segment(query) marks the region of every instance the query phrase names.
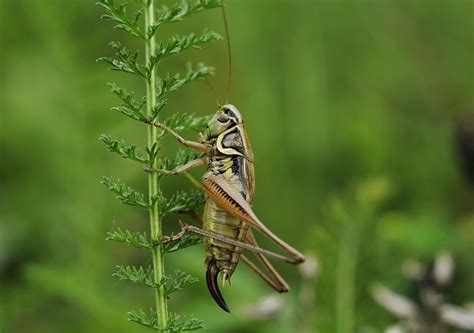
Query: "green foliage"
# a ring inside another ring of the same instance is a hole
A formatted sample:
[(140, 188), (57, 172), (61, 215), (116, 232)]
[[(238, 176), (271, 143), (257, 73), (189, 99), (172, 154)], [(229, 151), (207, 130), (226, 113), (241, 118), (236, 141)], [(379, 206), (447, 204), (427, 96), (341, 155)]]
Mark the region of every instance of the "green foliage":
[(158, 91), (157, 95), (159, 98), (168, 93), (176, 91), (184, 85), (193, 81), (198, 80), (203, 78), (214, 74), (214, 67), (209, 67), (202, 63), (200, 63), (194, 68), (189, 62), (187, 66), (187, 71), (185, 75), (181, 78), (182, 75), (178, 73), (172, 75), (168, 73), (164, 78), (160, 78), (158, 84)]
[(171, 213), (194, 210), (197, 209), (203, 205), (205, 201), (204, 195), (200, 190), (195, 190), (191, 192), (178, 191), (169, 198), (160, 197), (160, 205), (159, 203), (160, 211), (160, 215), (165, 216)]
[[(153, 37), (158, 27), (163, 24), (177, 22), (182, 20), (186, 17), (204, 11), (204, 10), (216, 8), (221, 6), (220, 0), (197, 0), (194, 4), (184, 0), (175, 4), (170, 8), (166, 6), (162, 6), (157, 12), (157, 19), (148, 29), (145, 34), (141, 29), (139, 25), (139, 20), (143, 13), (143, 10), (135, 11), (132, 19), (127, 16), (127, 5), (124, 3), (116, 5), (114, 0), (102, 0), (97, 3), (106, 10), (107, 14), (102, 15), (101, 18), (109, 20), (116, 23), (115, 28), (123, 30), (135, 37), (143, 39), (149, 39)], [(142, 1), (138, 0), (136, 1), (145, 6), (149, 6), (149, 0), (144, 0)]]
[(180, 113), (175, 113), (165, 120), (163, 122), (164, 125), (169, 128), (176, 132), (181, 131), (185, 129), (189, 129), (199, 131), (203, 130), (209, 121), (210, 120), (210, 116), (197, 117), (193, 114)]
[(163, 170), (164, 172), (168, 172), (176, 168), (189, 162), (190, 161), (194, 160), (203, 156), (203, 154), (197, 152), (193, 152), (189, 153), (183, 149), (178, 149), (178, 150), (174, 158), (165, 158), (159, 161), (160, 170)]
[(192, 316), (187, 317), (183, 317), (179, 315), (173, 313), (169, 313), (170, 321), (166, 328), (160, 328), (157, 323), (158, 323), (158, 319), (154, 310), (150, 309), (148, 313), (140, 309), (141, 310), (128, 312), (129, 320), (139, 324), (146, 327), (155, 329), (160, 332), (171, 333), (188, 332), (198, 330), (206, 328), (205, 327), (202, 321)]
[(145, 38), (145, 36), (140, 29), (138, 24), (143, 11), (141, 10), (136, 11), (132, 19), (127, 17), (126, 9), (127, 5), (125, 3), (119, 4), (117, 8), (114, 0), (102, 0), (96, 3), (106, 9), (107, 14), (102, 15), (101, 18), (109, 20), (116, 23), (115, 28), (123, 30), (135, 37)]
[(184, 289), (186, 287), (199, 281), (198, 279), (180, 270), (175, 270), (172, 275), (165, 277), (164, 281), (160, 282), (165, 286), (166, 293), (168, 296), (177, 291)]
[(154, 280), (153, 267), (151, 266), (144, 268), (141, 266), (137, 267), (133, 266), (117, 266), (117, 271), (112, 275), (122, 281), (127, 281), (133, 284), (139, 284), (153, 288), (160, 286)]
[(170, 322), (167, 329), (171, 332), (174, 333), (194, 331), (206, 328), (202, 321), (192, 316), (184, 317), (174, 313), (170, 313)]
[(158, 13), (158, 17), (157, 21), (153, 27), (154, 28), (153, 32), (160, 25), (164, 23), (170, 23), (180, 21), (184, 19), (185, 17), (204, 11), (204, 10), (216, 8), (221, 6), (220, 0), (198, 0), (192, 4), (186, 1), (182, 1), (177, 3), (170, 8), (166, 6), (162, 6), (157, 12)]
[(120, 42), (111, 42), (109, 45), (114, 49), (117, 58), (103, 57), (97, 59), (98, 62), (104, 62), (110, 65), (110, 69), (116, 71), (120, 71), (125, 73), (134, 74), (141, 77), (145, 78), (147, 77), (146, 70), (138, 63), (139, 51), (133, 51), (122, 46)]
[(153, 244), (149, 241), (146, 232), (140, 233), (137, 232), (133, 233), (127, 230), (123, 231), (122, 229), (118, 228), (117, 230), (107, 233), (106, 240), (109, 240), (121, 243), (138, 248), (150, 250), (153, 248)]
[(193, 33), (186, 36), (174, 36), (167, 43), (162, 42), (157, 45), (157, 50), (156, 54), (151, 57), (149, 61), (149, 65), (147, 66), (146, 71), (149, 74), (154, 67), (158, 63), (165, 58), (171, 55), (175, 55), (192, 48), (199, 49), (203, 45), (207, 43), (211, 43), (223, 38), (220, 35), (212, 31), (205, 31), (199, 36)]
[[(323, 213), (328, 206), (327, 197), (336, 193), (351, 222), (356, 196), (342, 195), (341, 188), (357, 179), (387, 176), (397, 188), (394, 198), (377, 203), (376, 221), (365, 230), (360, 253), (348, 256), (351, 261), (357, 259), (355, 287), (355, 332), (382, 332), (394, 320), (373, 302), (364, 286), (377, 280), (408, 296), (413, 290), (399, 271), (405, 257), (426, 261), (442, 248), (452, 252), (457, 262), (456, 282), (450, 289), (450, 304), (472, 303), (474, 267), (474, 193), (458, 165), (452, 126), (462, 115), (474, 111), (472, 59), (472, 37), (472, 3), (468, 1), (241, 1), (227, 0), (235, 61), (231, 98), (242, 113), (256, 154), (256, 212), (274, 232), (299, 250), (315, 251), (321, 270), (315, 286), (315, 308), (312, 332), (336, 332), (335, 305), (338, 233), (344, 230), (338, 222)], [(139, 39), (113, 27), (114, 22), (96, 20), (103, 8), (92, 6), (90, 1), (0, 0), (2, 78), (0, 124), (0, 332), (143, 333), (150, 329), (124, 321), (128, 310), (152, 307), (153, 289), (117, 282), (111, 276), (117, 264), (148, 266), (151, 249), (143, 251), (104, 240), (104, 231), (123, 230), (146, 232), (151, 245), (146, 211), (115, 204), (114, 195), (97, 183), (97, 174), (115, 176), (145, 195), (146, 175), (139, 164), (126, 162), (114, 154), (107, 155), (106, 146), (94, 139), (102, 133), (111, 134), (120, 141), (135, 145), (149, 159), (142, 140), (146, 135), (139, 121), (130, 121), (107, 108), (124, 103), (103, 84), (113, 82), (133, 93), (136, 103), (143, 101), (142, 77), (107, 71), (107, 63), (92, 64), (96, 55), (114, 57), (106, 43), (114, 39), (131, 49), (140, 49), (139, 61), (146, 60)], [(296, 332), (291, 309), (303, 309), (297, 302), (302, 286), (294, 268), (277, 262), (277, 267), (292, 289), (283, 295), (285, 311), (268, 321), (252, 321), (241, 312), (227, 316), (220, 313), (201, 282), (173, 295), (170, 311), (193, 314), (205, 320), (209, 332)], [(170, 105), (160, 112), (160, 123), (176, 111), (205, 115), (214, 111), (213, 97), (202, 81), (167, 96)], [(245, 309), (262, 296), (276, 294), (240, 263), (231, 288), (225, 287), (223, 293), (236, 310)], [(190, 60), (194, 64), (204, 61), (218, 69), (215, 85), (220, 98), (224, 93), (225, 44), (220, 42), (214, 48), (171, 56), (157, 66), (158, 75), (165, 74)], [(185, 36), (194, 31), (198, 36), (205, 26), (224, 32), (218, 9), (158, 28), (157, 35), (165, 42), (178, 31)], [(202, 279), (203, 271), (201, 245), (165, 257), (166, 264)], [(161, 177), (166, 196), (187, 187), (184, 179)], [(175, 158), (175, 139), (164, 137), (157, 159)], [(164, 220), (167, 235), (178, 231), (177, 220), (186, 216), (171, 214)], [(127, 15), (132, 20), (137, 1), (128, 0)], [(180, 131), (185, 138), (194, 138), (193, 131)], [(157, 4), (172, 4), (173, 0), (155, 0)], [(94, 33), (79, 33), (89, 28)], [(314, 229), (322, 229), (316, 238)], [(310, 313), (300, 314), (306, 320)]]
[[(316, 248), (322, 264), (329, 272), (319, 283), (321, 288), (334, 291), (334, 294), (325, 296), (334, 298), (334, 303), (330, 310), (330, 316), (337, 320), (331, 320), (326, 329), (337, 332), (344, 333), (353, 332), (358, 325), (363, 314), (358, 311), (359, 299), (358, 295), (365, 294), (369, 286), (369, 281), (357, 282), (359, 276), (372, 269), (371, 265), (377, 255), (379, 245), (374, 226), (385, 204), (394, 194), (393, 182), (386, 178), (380, 177), (357, 182), (336, 195), (332, 195), (325, 205), (325, 217), (321, 225), (317, 227), (315, 234), (316, 240)], [(359, 267), (360, 262), (364, 262), (364, 268)], [(370, 247), (365, 247), (364, 244), (370, 244)]]
[(165, 277), (159, 282), (155, 282), (152, 265), (145, 268), (141, 266), (136, 267), (134, 266), (123, 266), (121, 265), (116, 267), (117, 271), (112, 275), (122, 281), (127, 281), (133, 284), (138, 284), (154, 288), (158, 288), (163, 286), (167, 297), (168, 297), (173, 293), (182, 289), (194, 283), (198, 282), (198, 279), (180, 270), (175, 270), (173, 274)]
[(104, 176), (101, 182), (103, 184), (111, 191), (116, 194), (117, 194), (116, 198), (121, 202), (128, 205), (149, 209), (150, 205), (145, 199), (143, 194), (126, 185), (118, 180), (114, 180), (113, 178)]
[[(163, 59), (179, 54), (185, 50), (199, 48), (204, 45), (222, 39), (217, 33), (205, 30), (200, 36), (193, 33), (183, 36), (175, 36), (167, 41), (156, 42), (154, 36), (157, 29), (161, 24), (181, 21), (186, 17), (202, 11), (220, 6), (220, 2), (212, 0), (199, 0), (193, 4), (183, 1), (169, 8), (163, 7), (158, 11), (156, 20), (152, 19), (153, 2), (149, 0), (136, 0), (141, 7), (131, 17), (127, 15), (127, 4), (117, 4), (112, 0), (101, 0), (98, 4), (107, 11), (102, 17), (115, 23), (115, 27), (145, 41), (146, 45), (145, 64), (140, 64), (139, 50), (131, 50), (118, 42), (109, 43), (115, 52), (115, 57), (101, 57), (97, 61), (108, 64), (111, 70), (133, 75), (145, 79), (147, 96), (137, 100), (132, 93), (114, 83), (109, 84), (112, 92), (121, 100), (121, 104), (111, 109), (147, 126), (148, 142), (143, 155), (137, 145), (128, 145), (122, 140), (103, 134), (99, 138), (106, 146), (109, 151), (139, 163), (149, 171), (149, 200), (141, 193), (119, 181), (109, 177), (103, 177), (102, 183), (124, 204), (144, 208), (150, 212), (151, 235), (150, 241), (145, 233), (133, 233), (127, 230), (118, 229), (107, 234), (107, 239), (137, 248), (151, 251), (154, 259), (153, 266), (117, 266), (117, 270), (113, 275), (120, 280), (150, 287), (155, 290), (156, 310), (129, 312), (129, 320), (161, 332), (183, 332), (197, 330), (203, 328), (202, 322), (193, 317), (185, 318), (169, 313), (167, 309), (167, 297), (193, 283), (198, 280), (179, 270), (168, 276), (164, 274), (163, 259), (164, 254), (171, 253), (202, 242), (201, 237), (186, 235), (181, 239), (171, 242), (163, 242), (160, 223), (163, 217), (172, 213), (193, 211), (204, 204), (204, 195), (198, 191), (187, 193), (181, 190), (166, 199), (157, 185), (163, 173), (182, 165), (202, 155), (180, 150), (173, 160), (160, 155), (161, 147), (160, 139), (165, 136), (165, 131), (152, 129), (153, 125), (168, 104), (168, 100), (164, 97), (167, 93), (174, 92), (186, 84), (201, 79), (214, 73), (214, 69), (201, 63), (194, 67), (189, 63), (185, 75), (168, 73), (163, 77), (157, 76), (156, 68)], [(193, 115), (174, 113), (163, 122), (174, 131), (190, 130), (199, 131), (203, 129), (208, 121), (208, 117), (197, 117)], [(145, 29), (140, 28), (142, 14), (146, 15)]]
[(134, 322), (146, 327), (165, 332), (165, 330), (160, 328), (158, 325), (157, 315), (155, 310), (151, 308), (148, 313), (147, 313), (141, 309), (137, 311), (132, 311), (128, 312), (129, 320), (130, 321)]
[(124, 102), (120, 105), (112, 108), (112, 110), (117, 111), (135, 120), (142, 121), (146, 119), (142, 111), (143, 107), (146, 103), (146, 98), (142, 98), (140, 102), (136, 101), (133, 96), (133, 93), (128, 92), (127, 90), (120, 87), (114, 83), (110, 83), (109, 85), (113, 93), (120, 98)]
[(148, 160), (144, 159), (138, 151), (137, 153), (137, 147), (134, 145), (128, 146), (123, 143), (123, 141), (119, 141), (109, 135), (102, 134), (99, 138), (107, 147), (109, 151), (119, 154), (121, 157), (131, 159), (138, 162), (143, 163), (148, 163)]
[(198, 235), (190, 233), (187, 233), (177, 240), (168, 243), (168, 242), (163, 245), (163, 251), (166, 253), (171, 253), (179, 251), (188, 247), (203, 243), (202, 237), (198, 236)]
[(156, 246), (162, 244), (163, 246), (163, 251), (166, 253), (171, 253), (176, 252), (189, 247), (200, 244), (203, 242), (201, 237), (197, 235), (189, 233), (185, 234), (180, 239), (169, 242), (168, 241), (164, 242), (160, 241), (154, 244), (149, 241), (146, 233), (132, 232), (118, 228), (119, 229), (107, 233), (106, 240), (114, 241), (120, 243), (134, 247), (142, 249), (151, 250)]
[(146, 151), (148, 156), (149, 166), (151, 168), (153, 168), (153, 162), (157, 159), (160, 148), (160, 147), (157, 142), (150, 147), (146, 147)]

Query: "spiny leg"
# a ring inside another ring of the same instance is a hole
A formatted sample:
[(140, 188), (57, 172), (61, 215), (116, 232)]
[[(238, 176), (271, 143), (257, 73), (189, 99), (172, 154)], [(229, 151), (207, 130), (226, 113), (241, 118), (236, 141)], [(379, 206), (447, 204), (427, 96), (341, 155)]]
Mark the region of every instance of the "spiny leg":
[(249, 266), (255, 273), (269, 285), (274, 289), (279, 292), (286, 292), (289, 290), (288, 288), (276, 283), (269, 277), (264, 273), (249, 259), (245, 256), (246, 255), (241, 254), (241, 258), (243, 262)]
[[(276, 270), (271, 264), (265, 256), (259, 253), (253, 253), (258, 259), (267, 271), (270, 273), (271, 277), (269, 277), (256, 266), (248, 257), (243, 254), (241, 254), (242, 261), (246, 264), (261, 278), (277, 291), (280, 292), (286, 292), (289, 290), (289, 286)], [(190, 217), (201, 225), (203, 224), (202, 218), (193, 210), (183, 211), (182, 213), (188, 214)], [(258, 244), (251, 230), (249, 230), (245, 238), (245, 242), (251, 245), (258, 247)]]
[[(265, 281), (274, 289), (279, 292), (286, 292), (289, 290), (289, 286), (283, 278), (268, 260), (265, 256), (259, 253), (253, 253), (268, 272), (269, 272), (272, 278), (269, 277), (264, 273), (252, 262), (245, 256), (242, 256), (243, 261), (258, 275)], [(258, 247), (258, 244), (251, 230), (249, 230), (246, 236), (245, 242)]]
[(182, 229), (180, 233), (167, 239), (166, 242), (168, 242), (180, 239), (186, 232), (190, 232), (206, 237), (212, 238), (223, 242), (232, 245), (248, 250), (255, 253), (259, 253), (268, 257), (271, 257), (278, 260), (289, 263), (294, 263), (294, 259), (290, 258), (284, 256), (261, 248), (250, 244), (234, 240), (210, 231), (207, 231), (194, 226), (187, 225), (185, 222), (179, 221)]
[(163, 124), (159, 122), (156, 122), (148, 121), (145, 123), (147, 123), (161, 129), (170, 134), (176, 138), (178, 142), (185, 146), (199, 151), (204, 152), (209, 154), (212, 150), (210, 146), (203, 143), (192, 141), (187, 140), (182, 137), (177, 133), (168, 127)]
[(200, 166), (208, 164), (208, 160), (207, 156), (202, 158), (196, 159), (189, 162), (172, 170), (165, 170), (155, 169), (147, 167), (143, 168), (148, 172), (159, 172), (168, 175), (179, 175), (190, 170)]

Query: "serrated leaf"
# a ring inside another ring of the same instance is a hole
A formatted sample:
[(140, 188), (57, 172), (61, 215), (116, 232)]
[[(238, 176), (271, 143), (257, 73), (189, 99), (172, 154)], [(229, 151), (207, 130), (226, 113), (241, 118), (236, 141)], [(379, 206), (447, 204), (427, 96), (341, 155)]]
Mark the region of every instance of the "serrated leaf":
[(138, 284), (146, 286), (153, 288), (157, 288), (157, 285), (154, 281), (153, 269), (151, 265), (145, 268), (141, 266), (135, 267), (137, 266), (126, 266), (118, 265), (117, 267), (116, 265), (117, 271), (111, 275), (115, 277), (122, 281), (127, 281), (134, 284)]
[(175, 4), (170, 8), (163, 5), (157, 12), (157, 25), (165, 23), (170, 23), (180, 21), (184, 18), (191, 15), (204, 11), (204, 10), (216, 8), (221, 6), (221, 2), (218, 0), (198, 0), (191, 4), (187, 1), (182, 1)]
[(140, 309), (140, 310), (128, 312), (128, 320), (139, 324), (146, 327), (154, 329), (160, 332), (173, 333), (186, 332), (193, 331), (206, 328), (202, 321), (193, 316), (184, 316), (178, 315), (174, 313), (168, 313), (169, 319), (168, 325), (164, 328), (159, 327), (158, 322), (158, 318), (155, 309), (149, 309), (148, 313)]
[(142, 121), (146, 119), (142, 111), (143, 106), (146, 104), (146, 99), (144, 96), (141, 101), (135, 100), (133, 93), (128, 92), (126, 89), (120, 87), (114, 83), (110, 83), (109, 85), (113, 93), (122, 100), (123, 103), (119, 106), (111, 108), (112, 110), (117, 111), (135, 120)]
[(141, 309), (137, 310), (139, 311), (131, 311), (127, 313), (128, 315), (128, 320), (139, 324), (143, 326), (156, 329), (161, 331), (161, 330), (158, 326), (157, 316), (155, 311), (154, 309), (150, 309), (148, 313), (147, 313)]
[(138, 266), (127, 266), (119, 265), (115, 267), (118, 269), (112, 275), (120, 280), (153, 288), (158, 288), (164, 285), (164, 290), (167, 296), (168, 296), (175, 292), (183, 289), (192, 284), (198, 282), (198, 279), (180, 270), (175, 270), (172, 275), (167, 276), (161, 281), (155, 284), (153, 267), (151, 265), (146, 267)]
[(123, 30), (127, 32), (136, 37), (144, 39), (146, 38), (144, 34), (141, 30), (139, 26), (139, 20), (142, 14), (142, 10), (136, 11), (132, 19), (128, 18), (126, 11), (126, 3), (119, 4), (116, 8), (114, 0), (100, 0), (97, 4), (102, 7), (106, 10), (106, 14), (102, 15), (101, 18), (109, 20), (116, 23), (115, 28)]
[(193, 48), (200, 48), (201, 45), (208, 43), (214, 42), (222, 38), (220, 35), (212, 31), (204, 31), (200, 36), (192, 33), (186, 36), (175, 36), (165, 43), (161, 42), (157, 44), (155, 55), (151, 56), (149, 60), (149, 64), (146, 69), (147, 76), (149, 76), (152, 70), (157, 63), (167, 57), (171, 55), (178, 54), (186, 50)]
[(147, 38), (151, 38), (155, 33), (158, 27), (163, 24), (177, 22), (182, 20), (186, 17), (201, 12), (205, 10), (216, 8), (221, 6), (220, 0), (198, 0), (191, 4), (187, 0), (183, 0), (174, 4), (171, 8), (163, 5), (157, 12), (157, 18), (154, 24), (150, 26), (146, 33)]
[(185, 233), (180, 239), (167, 243), (163, 244), (163, 247), (164, 253), (172, 253), (186, 248), (192, 246), (203, 243), (202, 237), (192, 233)]
[(146, 147), (146, 151), (148, 156), (149, 166), (151, 168), (153, 168), (154, 164), (155, 161), (157, 157), (161, 147), (159, 146), (157, 142), (156, 142), (150, 147)]
[(138, 248), (146, 249), (151, 251), (153, 249), (153, 245), (148, 239), (146, 232), (140, 233), (133, 233), (127, 230), (124, 231), (119, 228), (117, 230), (107, 233), (106, 240), (109, 240), (121, 243)]
[(160, 78), (157, 83), (158, 92), (156, 96), (161, 97), (167, 93), (172, 92), (177, 90), (184, 85), (193, 81), (198, 80), (203, 78), (214, 74), (214, 68), (207, 66), (200, 62), (194, 69), (191, 64), (188, 64), (188, 68), (187, 72), (183, 78), (179, 73), (172, 75), (168, 74), (165, 78)]
[(194, 210), (204, 205), (205, 201), (204, 194), (200, 190), (195, 190), (188, 193), (183, 191), (179, 191), (174, 194), (169, 198), (162, 198), (159, 205), (160, 211), (160, 216), (165, 216), (168, 214), (181, 211), (185, 211)]
[(165, 172), (168, 172), (173, 170), (180, 166), (184, 165), (189, 162), (202, 157), (206, 155), (200, 152), (192, 151), (185, 150), (181, 148), (179, 148), (174, 158), (168, 158), (164, 157), (159, 160), (159, 169)]
[(148, 163), (148, 160), (143, 158), (137, 149), (136, 145), (129, 145), (131, 146), (126, 145), (123, 141), (121, 142), (109, 135), (102, 134), (99, 138), (107, 147), (109, 151), (119, 154), (123, 158), (130, 159), (142, 163)]
[(203, 321), (193, 316), (183, 316), (173, 313), (169, 313), (169, 323), (167, 328), (168, 332), (172, 333), (185, 332), (194, 331), (206, 328)]
[(199, 131), (203, 130), (207, 125), (209, 121), (211, 116), (207, 116), (197, 117), (193, 114), (181, 113), (174, 113), (174, 114), (162, 122), (164, 125), (176, 132), (181, 131), (185, 129), (189, 129)]
[(138, 62), (139, 51), (133, 51), (122, 46), (120, 42), (111, 42), (110, 46), (115, 50), (117, 58), (102, 57), (97, 59), (98, 62), (104, 62), (110, 65), (110, 70), (119, 71), (127, 73), (132, 74), (145, 78), (148, 78), (145, 71)]
[(172, 275), (166, 277), (164, 283), (166, 294), (170, 295), (175, 292), (183, 289), (186, 287), (199, 281), (198, 279), (180, 270), (175, 270)]
[(144, 199), (144, 194), (140, 193), (132, 188), (127, 186), (123, 183), (110, 177), (103, 177), (101, 183), (105, 185), (109, 190), (118, 195), (115, 197), (120, 201), (125, 204), (139, 207), (143, 208), (148, 209), (150, 208), (150, 204)]
[(163, 98), (153, 107), (152, 112), (152, 121), (156, 120), (156, 119), (161, 111), (167, 106), (168, 100)]

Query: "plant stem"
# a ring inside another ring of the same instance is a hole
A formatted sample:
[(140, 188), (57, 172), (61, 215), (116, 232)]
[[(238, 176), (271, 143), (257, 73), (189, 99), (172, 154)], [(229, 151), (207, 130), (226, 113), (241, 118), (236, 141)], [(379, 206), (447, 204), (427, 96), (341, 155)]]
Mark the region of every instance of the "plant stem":
[[(159, 326), (162, 330), (168, 326), (168, 317), (167, 302), (164, 287), (155, 288), (155, 296), (156, 308)], [(157, 105), (156, 82), (156, 73), (155, 68), (153, 68), (148, 79), (146, 84), (147, 106), (147, 116), (151, 118), (153, 113), (153, 108)], [(162, 227), (159, 214), (158, 202), (154, 202), (149, 211), (152, 243), (155, 243), (161, 239), (162, 235)], [(162, 245), (154, 247), (152, 252), (153, 256), (153, 267), (155, 283), (159, 284), (165, 276), (164, 261), (164, 255)], [(158, 195), (159, 191), (159, 178), (157, 172), (152, 172), (148, 174), (149, 198), (151, 204), (153, 200)], [(153, 25), (155, 21), (154, 12), (154, 0), (151, 0), (145, 8), (145, 33), (148, 31), (149, 27)], [(146, 64), (149, 65), (150, 57), (156, 54), (156, 41), (154, 35), (146, 41)], [(148, 146), (150, 150), (154, 144), (158, 144), (157, 128), (152, 125), (148, 125)], [(156, 167), (156, 158), (151, 164), (152, 169)]]
[(354, 331), (354, 313), (356, 266), (358, 258), (358, 230), (356, 225), (351, 221), (344, 221), (342, 225), (338, 249), (338, 254), (336, 282), (336, 333), (350, 333)]

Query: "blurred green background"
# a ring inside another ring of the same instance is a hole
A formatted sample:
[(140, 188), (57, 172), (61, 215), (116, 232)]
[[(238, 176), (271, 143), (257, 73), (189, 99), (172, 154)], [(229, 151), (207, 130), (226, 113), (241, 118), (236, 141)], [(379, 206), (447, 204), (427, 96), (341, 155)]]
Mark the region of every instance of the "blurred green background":
[[(411, 286), (399, 268), (406, 257), (428, 262), (441, 250), (451, 251), (457, 261), (456, 279), (447, 299), (456, 305), (474, 300), (474, 195), (463, 169), (455, 135), (457, 124), (473, 114), (473, 42), (474, 2), (469, 0), (357, 1), (323, 1), (229, 0), (227, 7), (234, 63), (231, 102), (241, 110), (254, 148), (257, 186), (255, 212), (272, 230), (300, 250), (318, 258), (318, 275), (305, 285), (297, 268), (277, 263), (293, 290), (282, 296), (283, 308), (271, 321), (258, 320), (249, 314), (259, 299), (274, 292), (241, 264), (230, 287), (222, 290), (234, 313), (222, 313), (208, 294), (204, 280), (203, 249), (200, 245), (166, 257), (168, 270), (180, 268), (200, 278), (200, 282), (177, 294), (169, 301), (172, 312), (193, 314), (207, 322), (208, 332), (304, 332), (304, 325), (312, 332), (380, 332), (395, 320), (373, 301), (368, 291), (372, 282), (381, 282), (408, 296)], [(135, 164), (108, 153), (97, 137), (103, 132), (143, 146), (146, 138), (144, 127), (108, 109), (118, 103), (105, 84), (113, 81), (142, 94), (142, 81), (106, 70), (106, 65), (94, 63), (96, 58), (112, 54), (107, 42), (119, 40), (132, 47), (142, 47), (127, 35), (112, 28), (112, 23), (98, 20), (103, 11), (90, 0), (0, 0), (0, 332), (144, 332), (148, 330), (126, 321), (126, 311), (153, 306), (152, 293), (147, 288), (122, 283), (111, 276), (117, 264), (150, 264), (150, 259), (140, 251), (104, 240), (106, 232), (118, 227), (148, 232), (147, 216), (139, 210), (121, 205), (99, 182), (102, 175), (112, 175), (145, 191), (146, 176)], [(186, 61), (203, 61), (218, 68), (213, 83), (223, 100), (227, 66), (225, 41), (204, 49), (190, 51), (161, 65), (160, 72), (183, 70)], [(197, 82), (172, 95), (167, 113), (182, 111), (205, 115), (216, 111), (213, 95), (204, 82)], [(201, 32), (206, 26), (223, 34), (222, 14), (216, 10), (197, 15), (182, 23), (170, 25), (160, 31), (159, 38), (176, 33)], [(174, 178), (163, 181), (166, 191), (191, 187), (185, 180)], [(178, 230), (177, 216), (169, 216), (165, 223), (166, 234)], [(168, 139), (169, 153), (177, 146)]]

